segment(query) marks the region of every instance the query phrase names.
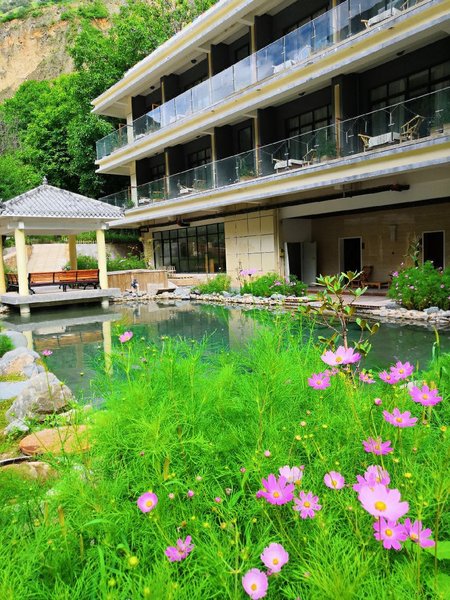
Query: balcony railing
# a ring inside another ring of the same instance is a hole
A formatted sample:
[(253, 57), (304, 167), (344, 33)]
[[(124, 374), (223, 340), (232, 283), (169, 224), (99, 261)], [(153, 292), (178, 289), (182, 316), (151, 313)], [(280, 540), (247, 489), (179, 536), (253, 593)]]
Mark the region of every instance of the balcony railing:
[[(136, 140), (168, 126), (177, 121), (198, 113), (211, 106), (252, 85), (289, 68), (308, 61), (313, 54), (320, 52), (388, 18), (396, 15), (410, 6), (416, 4), (419, 0), (348, 0), (230, 67), (140, 117), (133, 122), (133, 139)], [(115, 132), (97, 142), (97, 160), (128, 144), (127, 136)]]
[[(336, 159), (386, 148), (394, 150), (405, 143), (431, 136), (450, 135), (450, 86), (440, 90), (370, 112), (311, 132), (285, 139), (236, 155), (213, 162), (138, 186), (136, 191), (138, 205), (153, 204), (163, 201), (178, 199), (203, 192), (296, 170), (300, 170)], [(112, 196), (101, 199), (111, 203)]]
[(134, 205), (133, 201), (131, 197), (131, 190), (127, 189), (101, 198), (100, 200), (109, 204), (122, 208), (126, 209), (128, 208), (132, 208)]

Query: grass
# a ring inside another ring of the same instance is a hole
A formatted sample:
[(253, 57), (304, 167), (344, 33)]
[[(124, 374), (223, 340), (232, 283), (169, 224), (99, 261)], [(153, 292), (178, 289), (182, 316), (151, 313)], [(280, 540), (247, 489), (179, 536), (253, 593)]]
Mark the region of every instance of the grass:
[[(350, 484), (371, 464), (383, 464), (392, 477), (390, 487), (397, 487), (410, 505), (408, 516), (422, 519), (443, 548), (450, 537), (450, 519), (444, 508), (448, 498), (448, 434), (443, 426), (449, 415), (450, 357), (438, 358), (429, 373), (419, 376), (437, 385), (445, 400), (422, 416), (421, 407), (411, 401), (406, 389), (381, 383), (366, 386), (341, 375), (334, 377), (330, 388), (318, 392), (307, 386), (307, 376), (324, 368), (314, 342), (301, 343), (303, 323), (294, 327), (284, 319), (272, 327), (263, 328), (245, 350), (211, 354), (205, 345), (166, 339), (156, 347), (136, 339), (115, 349), (113, 377), (99, 377), (98, 391), (107, 399), (105, 409), (94, 414), (92, 425), (92, 452), (81, 457), (51, 458), (60, 473), (59, 481), (39, 487), (0, 472), (0, 597), (5, 600), (170, 599), (246, 599), (241, 583), (242, 575), (252, 568), (263, 569), (259, 554), (270, 542), (282, 543), (291, 557), (278, 576), (270, 577), (267, 599), (360, 599), (377, 600), (444, 599), (449, 579), (444, 562), (409, 542), (401, 552), (384, 550), (373, 536), (373, 519), (362, 509), (351, 487), (331, 491), (322, 483), (326, 471), (339, 470)], [(303, 489), (318, 494), (322, 508), (313, 519), (301, 520), (290, 505), (272, 506), (254, 495), (261, 487), (261, 478), (285, 465), (305, 465)], [(382, 419), (381, 411), (397, 406), (428, 421), (408, 429), (396, 430)], [(163, 550), (188, 534), (196, 546), (186, 560), (169, 564)], [(376, 458), (364, 452), (361, 441), (377, 434), (392, 441), (395, 453)], [(151, 489), (160, 497), (157, 507), (145, 516), (136, 506), (137, 497)], [(384, 405), (377, 407), (372, 401), (381, 396)], [(186, 496), (189, 489), (196, 493), (190, 500)]]

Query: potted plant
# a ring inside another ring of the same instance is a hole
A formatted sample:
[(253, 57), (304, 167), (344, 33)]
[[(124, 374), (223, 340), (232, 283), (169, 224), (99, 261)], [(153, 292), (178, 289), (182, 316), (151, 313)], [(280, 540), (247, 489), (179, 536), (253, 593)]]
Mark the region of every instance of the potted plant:
[(237, 170), (237, 180), (242, 181), (254, 179), (256, 175), (255, 171), (255, 167), (254, 163), (253, 156), (247, 156), (243, 157), (238, 157), (238, 161), (236, 166)]

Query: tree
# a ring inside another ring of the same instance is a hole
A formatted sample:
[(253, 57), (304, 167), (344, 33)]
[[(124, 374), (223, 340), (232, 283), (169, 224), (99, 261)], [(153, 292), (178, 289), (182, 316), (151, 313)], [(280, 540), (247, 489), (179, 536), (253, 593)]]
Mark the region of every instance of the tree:
[(36, 172), (32, 166), (23, 162), (19, 152), (11, 153), (0, 155), (0, 198), (4, 201), (16, 196), (35, 187), (41, 183), (41, 178), (40, 174)]

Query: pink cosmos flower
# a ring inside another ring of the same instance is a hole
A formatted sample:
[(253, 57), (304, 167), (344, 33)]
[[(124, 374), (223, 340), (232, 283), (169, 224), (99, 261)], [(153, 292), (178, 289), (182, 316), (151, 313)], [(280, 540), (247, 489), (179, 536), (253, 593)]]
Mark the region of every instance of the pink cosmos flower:
[(266, 574), (258, 569), (253, 568), (244, 575), (242, 579), (242, 584), (245, 591), (250, 597), (253, 600), (258, 600), (265, 597), (267, 593), (268, 585), (268, 579)]
[(170, 562), (179, 562), (187, 557), (194, 548), (194, 546), (191, 542), (191, 536), (187, 536), (185, 540), (179, 539), (177, 541), (176, 546), (170, 546), (165, 550), (165, 554)]
[(401, 502), (401, 496), (399, 490), (395, 489), (388, 489), (385, 485), (377, 484), (372, 488), (365, 486), (360, 490), (358, 498), (364, 508), (368, 513), (377, 518), (382, 517), (390, 521), (396, 521), (406, 514), (409, 509), (409, 504), (405, 501)]
[(343, 476), (338, 472), (334, 471), (331, 471), (324, 476), (324, 482), (326, 486), (332, 489), (342, 489), (345, 484), (345, 480)]
[(324, 353), (321, 358), (325, 363), (331, 366), (336, 366), (348, 364), (352, 364), (357, 362), (361, 359), (361, 355), (359, 353), (355, 353), (353, 348), (349, 348), (347, 349), (343, 346), (339, 346), (335, 352), (329, 350)]
[(141, 495), (137, 500), (137, 504), (140, 510), (145, 513), (149, 512), (155, 508), (158, 502), (158, 498), (157, 495), (150, 491)]
[(264, 452), (264, 456), (268, 458), (272, 455), (271, 454), (270, 450), (265, 450)]
[(294, 498), (294, 503), (293, 510), (300, 512), (300, 517), (303, 519), (310, 518), (314, 518), (315, 512), (320, 511), (322, 507), (318, 503), (319, 499), (318, 496), (314, 496), (312, 492), (305, 493), (304, 491), (300, 491), (299, 498)]
[(435, 546), (435, 541), (431, 539), (427, 539), (433, 534), (430, 528), (422, 529), (422, 521), (416, 520), (413, 524), (409, 518), (408, 518), (404, 520), (404, 525), (407, 536), (414, 542), (418, 544), (423, 548)]
[(288, 483), (292, 483), (298, 486), (300, 485), (303, 476), (303, 472), (304, 466), (297, 467), (295, 466), (291, 468), (287, 465), (279, 468), (279, 473), (285, 478)]
[(216, 503), (220, 503), (222, 502), (222, 498), (220, 497), (215, 497), (214, 500)]
[(385, 518), (381, 518), (372, 525), (375, 531), (374, 538), (383, 542), (383, 547), (387, 549), (394, 549), (398, 551), (402, 549), (401, 543), (407, 539), (408, 535), (404, 525), (391, 520), (386, 520)]
[(403, 363), (399, 360), (395, 365), (390, 367), (391, 372), (396, 378), (400, 380), (408, 378), (412, 374), (414, 370), (414, 366), (407, 362)]
[(265, 489), (257, 491), (256, 498), (264, 497), (270, 504), (281, 505), (291, 502), (293, 498), (294, 484), (288, 484), (285, 477), (281, 475), (277, 480), (274, 474), (269, 474), (267, 480), (262, 479), (262, 483)]
[(317, 374), (313, 374), (308, 380), (308, 385), (313, 388), (317, 390), (321, 390), (330, 387), (330, 376), (323, 373), (319, 373)]
[(374, 404), (377, 406), (379, 406), (383, 403), (382, 402), (381, 398), (375, 398), (374, 400)]
[(187, 494), (186, 494), (188, 498), (192, 498), (195, 494), (196, 493), (192, 490), (188, 490)]
[(384, 455), (393, 452), (393, 448), (390, 447), (391, 441), (387, 441), (383, 442), (381, 438), (377, 437), (376, 439), (370, 438), (366, 441), (362, 442), (364, 449), (367, 453), (372, 453), (378, 455)]
[(409, 390), (409, 392), (413, 401), (421, 404), (424, 406), (432, 406), (442, 401), (442, 397), (438, 396), (439, 393), (437, 389), (430, 389), (427, 385), (423, 385), (421, 389), (420, 387), (414, 386)]
[(289, 559), (289, 555), (282, 545), (277, 543), (272, 543), (267, 547), (266, 547), (260, 556), (261, 560), (268, 569), (268, 574), (280, 572), (282, 567), (287, 563)]
[(365, 476), (357, 475), (357, 483), (352, 486), (354, 491), (359, 492), (362, 488), (367, 486), (373, 489), (375, 485), (380, 484), (386, 486), (390, 483), (390, 477), (388, 471), (377, 465), (370, 465), (364, 474)]
[(42, 355), (48, 357), (46, 356), (51, 356), (53, 353), (53, 351), (49, 349), (45, 349), (42, 351)]
[(379, 375), (380, 379), (385, 382), (390, 384), (393, 385), (399, 382), (399, 378), (392, 372), (389, 373), (385, 370), (379, 373)]
[(133, 332), (129, 331), (125, 331), (124, 333), (119, 336), (119, 340), (121, 343), (125, 343), (129, 341), (133, 336)]
[(402, 428), (411, 427), (415, 425), (418, 420), (417, 418), (411, 416), (410, 411), (406, 411), (402, 414), (398, 408), (394, 408), (392, 414), (385, 410), (383, 413), (384, 418), (387, 422), (396, 427)]
[(375, 378), (374, 380), (370, 373), (365, 372), (361, 372), (359, 378), (361, 382), (369, 384), (374, 384), (375, 382)]

